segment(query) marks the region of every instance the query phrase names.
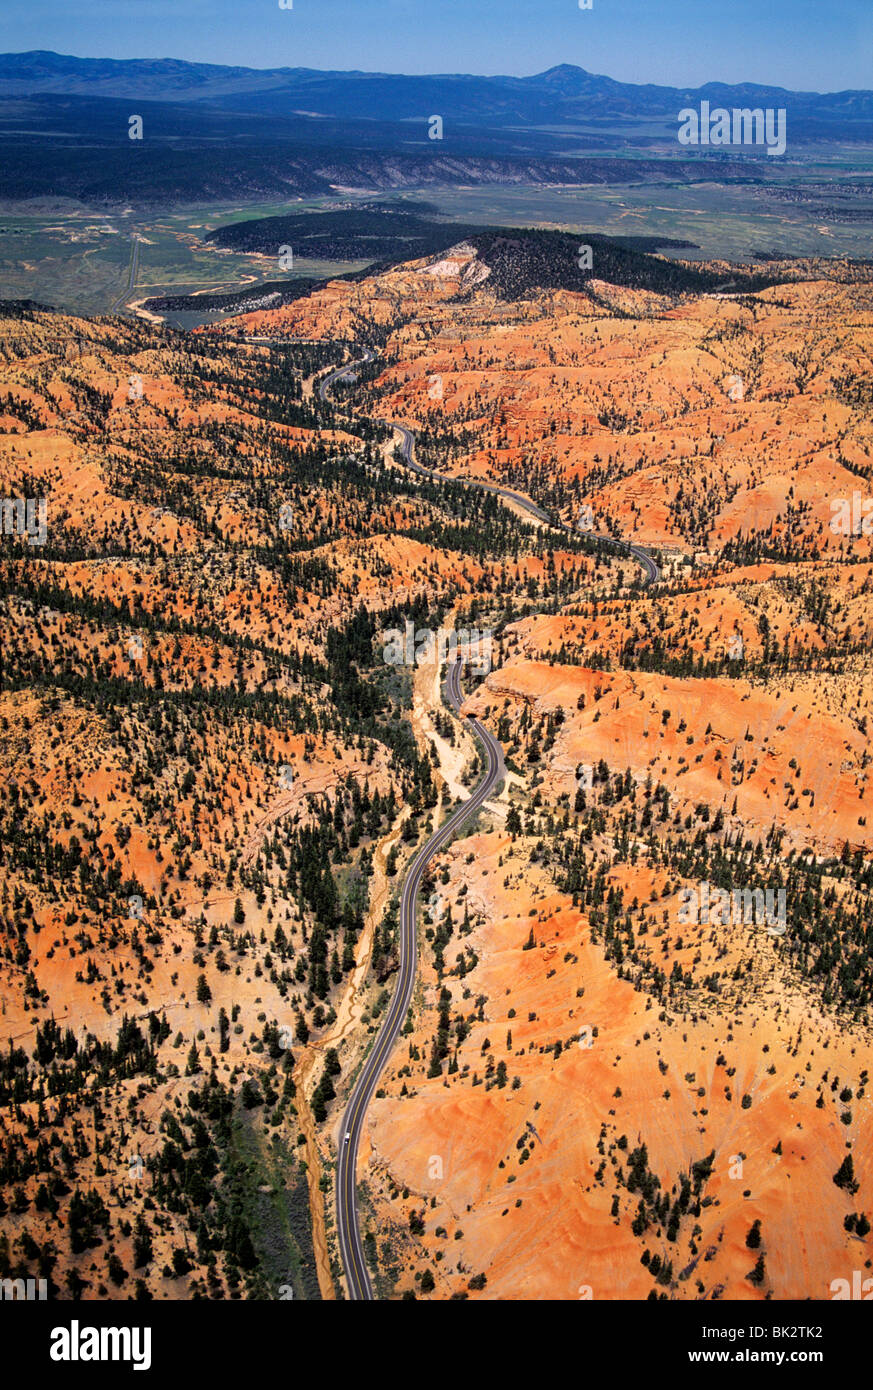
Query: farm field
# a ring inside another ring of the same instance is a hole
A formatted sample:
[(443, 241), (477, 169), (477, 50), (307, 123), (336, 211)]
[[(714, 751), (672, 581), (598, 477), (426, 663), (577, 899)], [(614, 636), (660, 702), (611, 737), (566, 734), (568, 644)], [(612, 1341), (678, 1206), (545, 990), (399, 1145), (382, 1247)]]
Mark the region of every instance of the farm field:
[(275, 259), (234, 254), (205, 244), (200, 238), (211, 228), (228, 222), (303, 210), (305, 203), (197, 208), (148, 215), (128, 209), (110, 213), (79, 208), (0, 212), (0, 278), (4, 298), (29, 299), (76, 313), (106, 313), (125, 287), (130, 259), (130, 238), (135, 232), (141, 240), (135, 299), (163, 293), (190, 293), (236, 289), (283, 277), (333, 275), (360, 268), (366, 263), (295, 260), (293, 273), (279, 270)]

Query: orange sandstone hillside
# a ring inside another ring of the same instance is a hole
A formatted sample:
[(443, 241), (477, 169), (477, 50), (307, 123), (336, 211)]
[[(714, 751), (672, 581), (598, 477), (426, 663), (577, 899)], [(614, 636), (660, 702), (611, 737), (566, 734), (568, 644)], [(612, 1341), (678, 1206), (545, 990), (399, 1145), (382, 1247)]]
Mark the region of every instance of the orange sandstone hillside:
[[(851, 1151), (861, 1203), (871, 1184), (870, 1030), (847, 1030), (812, 1005), (765, 933), (695, 927), (678, 942), (671, 900), (656, 912), (665, 877), (644, 864), (607, 873), (606, 884), (658, 924), (650, 953), (666, 967), (675, 962), (696, 977), (660, 1002), (635, 984), (636, 968), (604, 962), (602, 929), (554, 888), (548, 869), (529, 864), (527, 844), (498, 831), (478, 835), (447, 856), (440, 891), (455, 924), (447, 956), (473, 963), (438, 980), (429, 959), (416, 1029), (403, 1041), (372, 1115), (365, 1164), (381, 1229), (379, 1249), (390, 1249), (399, 1284), (409, 1286), (425, 1264), (436, 1276), (432, 1297), (543, 1299), (725, 1298), (826, 1299), (833, 1279), (867, 1263), (866, 1244), (844, 1226), (857, 1202), (831, 1180)], [(439, 1009), (450, 1020), (449, 1074), (430, 1074)], [(742, 980), (725, 997), (708, 995), (699, 982), (714, 966)], [(750, 1250), (746, 1237), (759, 1221), (761, 1246)], [(763, 1278), (750, 1281), (759, 1251), (764, 1253)], [(637, 940), (644, 942), (641, 911), (633, 913)]]
[[(464, 706), (488, 723), (507, 753), (508, 784), (468, 833), (434, 864), (421, 897), (421, 991), (370, 1112), (361, 1168), (371, 1269), (382, 1297), (822, 1299), (855, 1268), (870, 1269), (871, 845), (868, 817), (871, 591), (866, 504), (870, 471), (871, 300), (866, 272), (823, 262), (780, 265), (778, 286), (749, 293), (663, 297), (591, 280), (584, 290), (500, 294), (475, 247), (462, 243), (454, 252), (327, 288), (280, 310), (244, 317), (227, 330), (380, 341), (384, 363), (349, 392), (355, 407), (418, 428), (418, 459), (452, 476), (505, 481), (574, 524), (588, 505), (594, 527), (661, 550), (662, 583), (644, 593), (630, 561), (616, 562), (614, 589), (532, 611), (501, 625), (493, 670)], [(689, 920), (687, 894), (706, 883), (748, 896), (753, 910)]]
[(873, 309), (869, 276), (841, 262), (788, 263), (775, 269), (785, 283), (752, 293), (685, 295), (678, 300), (606, 284), (594, 277), (581, 292), (533, 290), (512, 302), (495, 293), (475, 246), (463, 242), (454, 254), (403, 265), (357, 283), (338, 282), (279, 310), (248, 314), (232, 322), (247, 332), (383, 339), (389, 365), (369, 397), (374, 411), (425, 429), (420, 455), (455, 475), (497, 478), (550, 500), (571, 520), (586, 506), (593, 510), (595, 528), (630, 535), (645, 543), (716, 552), (732, 541), (737, 555), (869, 554), (871, 523), (863, 526), (870, 473)]
[(256, 347), (198, 339), (114, 320), (85, 320), (23, 308), (4, 317), (0, 379), (0, 496), (46, 499), (47, 529), (42, 545), (12, 531), (2, 537), (0, 609), (4, 634), (0, 727), (3, 754), (0, 1009), (0, 1276), (47, 1277), (57, 1298), (276, 1297), (284, 1284), (299, 1298), (335, 1297), (340, 1281), (321, 1179), (328, 1157), (326, 1110), (383, 1010), (398, 958), (388, 905), (406, 860), (444, 805), (475, 773), (473, 746), (454, 730), (425, 671), (387, 666), (382, 654), (387, 628), (451, 621), (493, 623), (531, 603), (611, 588), (611, 565), (579, 544), (547, 545), (489, 499), (465, 511), (452, 489), (409, 487), (384, 458), (387, 430), (365, 426), (358, 432), (310, 392), (315, 372), (343, 358), (343, 347)]
[[(872, 569), (863, 518), (870, 467), (870, 283), (865, 271), (839, 263), (780, 263), (773, 287), (726, 294), (654, 294), (592, 278), (582, 288), (506, 293), (474, 245), (327, 287), (289, 305), (194, 334), (24, 310), (4, 321), (0, 430), (0, 493), (48, 499), (47, 545), (3, 537), (4, 692), (3, 1028), (1, 1273), (46, 1270), (61, 1297), (271, 1297), (289, 1280), (297, 1298), (343, 1294), (330, 1177), (347, 1089), (395, 986), (399, 889), (413, 853), (477, 777), (482, 762), (468, 730), (442, 706), (438, 664), (395, 668), (382, 656), (386, 629), (478, 626), (493, 633), (493, 667), (482, 681), (466, 673), (467, 711), (484, 720), (505, 748), (505, 782), (429, 871), (420, 902), (420, 978), (409, 1019), (370, 1109), (360, 1171), (365, 1245), (379, 1295), (442, 1298), (829, 1298), (831, 1282), (870, 1265), (871, 870), (867, 786)], [(637, 565), (457, 485), (472, 478), (505, 481), (563, 519), (658, 549), (663, 578), (644, 590)], [(704, 882), (783, 910), (697, 917), (687, 904)], [(313, 381), (365, 341), (380, 357), (322, 404)], [(418, 429), (417, 456), (443, 478), (422, 483), (401, 467), (385, 417)]]

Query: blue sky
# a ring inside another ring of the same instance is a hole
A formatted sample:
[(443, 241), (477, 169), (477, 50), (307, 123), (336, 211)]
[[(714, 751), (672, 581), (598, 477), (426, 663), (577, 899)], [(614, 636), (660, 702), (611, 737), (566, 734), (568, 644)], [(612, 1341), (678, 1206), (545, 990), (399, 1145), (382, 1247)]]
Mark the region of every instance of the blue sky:
[(289, 66), (412, 73), (457, 72), (530, 74), (564, 61), (626, 81), (697, 85), (708, 80), (768, 82), (796, 89), (829, 90), (873, 86), (873, 0), (633, 0), (594, 0), (591, 11), (580, 11), (577, 0), (293, 0), (293, 10), (280, 9), (276, 0), (21, 0), (2, 0), (0, 50), (13, 51), (40, 48), (87, 57), (166, 57), (258, 67)]

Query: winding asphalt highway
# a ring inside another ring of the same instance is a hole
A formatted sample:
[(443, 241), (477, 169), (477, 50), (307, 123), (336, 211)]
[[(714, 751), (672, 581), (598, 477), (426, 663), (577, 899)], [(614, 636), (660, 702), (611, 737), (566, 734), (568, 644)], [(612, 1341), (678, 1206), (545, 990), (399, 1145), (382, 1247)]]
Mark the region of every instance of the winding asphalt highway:
[[(341, 1126), (336, 1178), (337, 1226), (341, 1258), (351, 1300), (371, 1301), (374, 1296), (360, 1236), (357, 1206), (356, 1174), (359, 1145), (367, 1108), (402, 1029), (414, 990), (417, 957), (416, 902), (420, 882), (431, 859), (450, 842), (458, 828), (479, 809), (505, 774), (501, 746), (485, 726), (472, 716), (464, 717), (486, 757), (486, 773), (470, 797), (460, 805), (418, 851), (408, 871), (402, 889), (399, 920), (399, 966), (396, 987), (386, 1015), (352, 1089)], [(571, 526), (552, 518), (528, 498), (498, 485), (462, 480), (466, 486), (476, 487), (513, 501), (542, 522), (577, 535)], [(592, 537), (633, 557), (643, 568), (647, 584), (659, 580), (659, 569), (653, 558), (640, 548), (616, 538), (592, 533)], [(384, 421), (401, 435), (400, 450), (406, 465), (417, 473), (443, 481), (443, 475), (419, 465), (414, 458), (414, 431), (395, 422)], [(326, 402), (330, 386), (376, 356), (370, 349), (363, 348), (364, 356), (330, 371), (318, 382), (318, 398)], [(463, 697), (460, 681), (463, 662), (456, 658), (448, 667), (445, 688), (446, 699), (459, 716)]]
[[(517, 504), (530, 515), (556, 529), (565, 531), (575, 536), (582, 534), (566, 523), (553, 517), (524, 495), (496, 484), (492, 484), (477, 480), (451, 479), (466, 486), (488, 492)], [(647, 584), (657, 582), (661, 574), (655, 560), (645, 551), (622, 539), (600, 533), (590, 532), (591, 538), (629, 555), (639, 563), (645, 572)], [(381, 420), (380, 422), (396, 430), (401, 436), (400, 449), (406, 466), (415, 473), (442, 482), (448, 481), (446, 476), (435, 470), (428, 469), (415, 461), (414, 454), (415, 434), (411, 429), (395, 421)], [(320, 400), (327, 402), (329, 388), (338, 380), (347, 378), (355, 367), (374, 360), (376, 355), (368, 348), (363, 348), (364, 356), (330, 371), (318, 382), (318, 392)]]
[[(458, 828), (483, 805), (504, 775), (502, 748), (486, 727), (471, 716), (465, 719), (484, 751), (487, 765), (486, 773), (470, 797), (459, 805), (417, 852), (403, 884), (399, 918), (399, 968), (397, 985), (385, 1018), (353, 1088), (341, 1127), (336, 1179), (337, 1223), (341, 1257), (346, 1274), (350, 1297), (354, 1300), (373, 1300), (373, 1293), (361, 1242), (357, 1210), (356, 1172), (359, 1143), (366, 1111), (380, 1077), (402, 1029), (414, 990), (417, 958), (416, 901), (421, 881), (430, 860), (452, 840)], [(448, 667), (445, 690), (449, 703), (458, 714), (463, 700), (460, 680), (463, 661), (456, 658)]]

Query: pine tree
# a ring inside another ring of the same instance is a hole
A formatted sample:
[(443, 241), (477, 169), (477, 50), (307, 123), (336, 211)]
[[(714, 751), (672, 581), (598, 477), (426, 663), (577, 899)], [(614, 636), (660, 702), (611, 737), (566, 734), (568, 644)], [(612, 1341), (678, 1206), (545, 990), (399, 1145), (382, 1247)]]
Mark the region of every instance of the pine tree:
[(833, 1177), (834, 1183), (839, 1187), (851, 1193), (857, 1192), (857, 1185), (854, 1178), (854, 1170), (852, 1157), (849, 1153), (844, 1159), (838, 1170)]
[(152, 1240), (150, 1229), (141, 1213), (137, 1215), (135, 1224), (133, 1245), (134, 1261), (135, 1268), (141, 1268), (151, 1262), (153, 1254)]

